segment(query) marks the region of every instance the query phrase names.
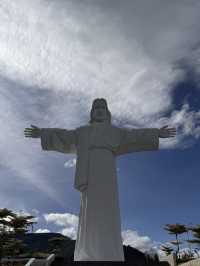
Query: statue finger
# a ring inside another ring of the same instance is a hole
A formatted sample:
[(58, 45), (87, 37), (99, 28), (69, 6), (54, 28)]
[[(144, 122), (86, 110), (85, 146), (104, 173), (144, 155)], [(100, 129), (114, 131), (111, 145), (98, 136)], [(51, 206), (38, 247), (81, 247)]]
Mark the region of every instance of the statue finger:
[(170, 132), (169, 131), (169, 135), (176, 135), (176, 133)]
[(31, 135), (32, 135), (32, 132), (24, 132), (24, 134)]
[(172, 132), (172, 134), (176, 132), (172, 130), (169, 130), (168, 133), (171, 134)]
[(26, 137), (32, 137), (32, 134), (25, 134)]
[(176, 133), (176, 131), (175, 130), (171, 130), (168, 132), (172, 133)]
[(24, 130), (24, 132), (31, 133), (33, 131), (31, 130)]
[(31, 128), (32, 127), (36, 129), (38, 128), (38, 127), (31, 124)]
[(32, 135), (33, 133), (34, 132), (30, 132), (26, 131), (25, 133), (24, 131), (24, 134), (28, 134)]

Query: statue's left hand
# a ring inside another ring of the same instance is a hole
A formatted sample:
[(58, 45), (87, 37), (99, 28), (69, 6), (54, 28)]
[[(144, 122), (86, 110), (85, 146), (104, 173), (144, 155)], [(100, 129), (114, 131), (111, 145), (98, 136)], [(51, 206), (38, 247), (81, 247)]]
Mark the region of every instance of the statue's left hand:
[(25, 137), (38, 138), (40, 137), (41, 133), (40, 133), (41, 131), (39, 127), (32, 125), (31, 124), (31, 128), (25, 128), (24, 132), (25, 136)]
[(165, 138), (174, 137), (176, 134), (176, 128), (168, 128), (168, 125), (165, 126), (159, 129), (159, 137), (161, 138)]

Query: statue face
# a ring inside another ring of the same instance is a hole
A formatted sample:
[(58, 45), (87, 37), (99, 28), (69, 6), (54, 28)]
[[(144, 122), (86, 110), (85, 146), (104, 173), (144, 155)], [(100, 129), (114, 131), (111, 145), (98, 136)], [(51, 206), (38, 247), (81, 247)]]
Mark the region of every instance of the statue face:
[(101, 101), (97, 101), (94, 106), (93, 113), (93, 119), (97, 122), (101, 122), (107, 119), (107, 111), (105, 102)]

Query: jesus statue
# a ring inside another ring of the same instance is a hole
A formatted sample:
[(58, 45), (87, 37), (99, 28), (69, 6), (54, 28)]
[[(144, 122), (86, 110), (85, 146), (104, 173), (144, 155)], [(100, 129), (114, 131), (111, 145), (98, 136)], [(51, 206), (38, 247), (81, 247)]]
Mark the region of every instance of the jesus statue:
[(40, 128), (31, 124), (31, 128), (24, 128), (25, 137), (41, 138), (41, 146), (43, 150), (50, 151), (56, 151), (64, 153), (72, 153), (77, 155), (76, 171), (74, 181), (74, 188), (80, 192), (81, 201), (80, 208), (78, 229), (74, 255), (74, 261), (125, 261), (124, 256), (121, 232), (121, 227), (116, 166), (116, 157), (122, 155), (133, 152), (158, 150), (159, 146), (159, 138), (167, 138), (176, 136), (176, 129), (165, 126), (161, 128), (144, 128), (138, 129), (132, 128), (118, 127), (111, 124), (111, 114), (108, 108), (105, 98), (98, 98), (93, 101), (90, 116), (90, 120), (88, 124), (73, 129), (47, 128)]

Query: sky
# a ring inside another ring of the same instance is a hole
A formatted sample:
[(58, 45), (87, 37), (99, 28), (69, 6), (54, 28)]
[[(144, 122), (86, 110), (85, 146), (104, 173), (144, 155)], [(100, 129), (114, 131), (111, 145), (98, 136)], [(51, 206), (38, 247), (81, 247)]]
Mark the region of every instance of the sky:
[(200, 39), (199, 30), (200, 2), (196, 0), (175, 0), (171, 1), (145, 0), (122, 1), (116, 0), (86, 0), (82, 1), (58, 0), (37, 0), (33, 1), (21, 0), (1, 0), (0, 7), (0, 174), (0, 208), (8, 208), (20, 213), (28, 213), (37, 216), (34, 232), (59, 232), (76, 240), (80, 199), (80, 193), (73, 188), (76, 159), (75, 155), (42, 151), (40, 139), (29, 139), (24, 137), (24, 129), (32, 124), (42, 128), (53, 127), (72, 129), (88, 123), (92, 101), (96, 98), (106, 98), (112, 117), (112, 122), (115, 126), (134, 128), (157, 127), (168, 125), (177, 129), (177, 137), (168, 139), (159, 139), (159, 151), (138, 152), (117, 157), (117, 168), (122, 232), (123, 242), (144, 251), (159, 249), (160, 243), (167, 243), (174, 238), (163, 229), (165, 224), (180, 223), (193, 225), (200, 224), (199, 198), (200, 112)]

